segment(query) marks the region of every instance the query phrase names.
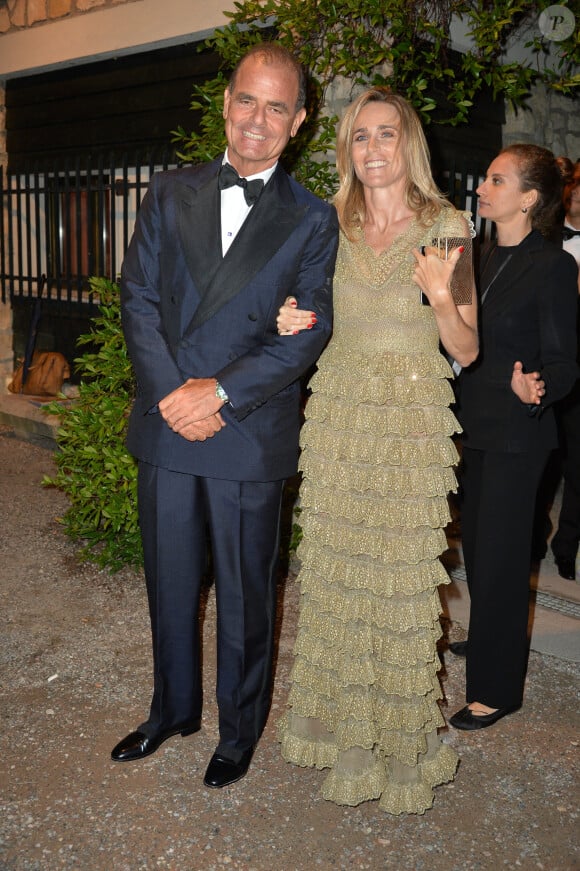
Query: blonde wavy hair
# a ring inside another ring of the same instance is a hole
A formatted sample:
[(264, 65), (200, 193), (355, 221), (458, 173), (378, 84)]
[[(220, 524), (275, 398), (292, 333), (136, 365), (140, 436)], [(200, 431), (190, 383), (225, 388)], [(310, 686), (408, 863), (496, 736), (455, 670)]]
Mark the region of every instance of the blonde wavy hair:
[(427, 225), (433, 221), (443, 208), (449, 208), (450, 204), (436, 186), (431, 173), (429, 148), (417, 113), (404, 98), (381, 86), (375, 86), (361, 93), (346, 110), (337, 135), (337, 168), (340, 185), (334, 200), (342, 230), (351, 241), (355, 241), (355, 230), (363, 227), (366, 219), (366, 210), (363, 185), (356, 175), (351, 152), (352, 137), (356, 120), (361, 110), (370, 102), (381, 102), (393, 106), (397, 111), (401, 124), (401, 134), (398, 147), (402, 150), (407, 175), (404, 195), (406, 204), (417, 216), (419, 221)]

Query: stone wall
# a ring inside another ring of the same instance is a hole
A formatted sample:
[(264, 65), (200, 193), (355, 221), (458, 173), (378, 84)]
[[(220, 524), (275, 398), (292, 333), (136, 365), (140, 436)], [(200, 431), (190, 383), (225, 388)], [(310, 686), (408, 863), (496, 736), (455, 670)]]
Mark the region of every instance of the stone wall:
[(94, 9), (110, 7), (132, 2), (137, 0), (8, 0), (0, 9), (0, 34), (37, 25), (66, 17), (85, 13)]
[(563, 96), (543, 86), (537, 86), (533, 90), (528, 104), (525, 109), (506, 108), (506, 122), (503, 132), (503, 142), (505, 146), (518, 142), (526, 142), (545, 146), (554, 152), (555, 156), (566, 156), (575, 161), (580, 159), (580, 114), (578, 101)]

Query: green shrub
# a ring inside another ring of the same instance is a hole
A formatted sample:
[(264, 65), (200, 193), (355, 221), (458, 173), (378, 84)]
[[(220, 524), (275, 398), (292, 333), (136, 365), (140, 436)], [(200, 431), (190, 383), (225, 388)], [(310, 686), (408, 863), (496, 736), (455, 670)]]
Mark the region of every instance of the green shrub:
[(134, 394), (134, 379), (121, 327), (119, 287), (105, 278), (92, 278), (91, 291), (99, 298), (99, 315), (94, 318), (90, 332), (78, 338), (78, 347), (90, 345), (92, 349), (74, 360), (81, 377), (78, 399), (66, 405), (54, 402), (47, 409), (61, 418), (57, 438), (58, 451), (55, 456), (57, 472), (54, 478), (45, 477), (44, 484), (58, 487), (69, 496), (70, 505), (62, 519), (68, 536), (73, 540), (82, 542), (80, 557), (117, 570), (127, 564), (138, 566), (143, 562), (138, 525), (136, 494), (137, 465), (124, 446), (128, 416)]

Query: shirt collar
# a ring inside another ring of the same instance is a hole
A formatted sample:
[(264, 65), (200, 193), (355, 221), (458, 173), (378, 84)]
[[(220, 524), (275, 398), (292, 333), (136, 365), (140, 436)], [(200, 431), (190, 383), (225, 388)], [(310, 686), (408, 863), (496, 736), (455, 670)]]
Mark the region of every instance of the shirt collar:
[[(267, 183), (274, 173), (279, 162), (276, 162), (273, 166), (259, 173), (251, 175), (245, 176), (248, 181), (256, 179), (262, 179), (265, 185)], [(228, 149), (226, 149), (222, 163), (222, 165), (225, 163), (230, 163), (228, 156)]]

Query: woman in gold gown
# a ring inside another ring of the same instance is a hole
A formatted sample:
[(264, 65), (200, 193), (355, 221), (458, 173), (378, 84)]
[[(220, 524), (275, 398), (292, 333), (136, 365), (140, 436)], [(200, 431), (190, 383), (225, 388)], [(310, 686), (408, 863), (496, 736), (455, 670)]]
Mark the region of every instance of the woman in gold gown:
[[(447, 493), (455, 487), (456, 450), (450, 436), (459, 429), (449, 406), (453, 398), (450, 366), (439, 345), (461, 365), (468, 365), (477, 355), (476, 308), (468, 259), (464, 304), (455, 305), (450, 283), (460, 257), (460, 243), (471, 249), (470, 224), (439, 193), (430, 174), (428, 149), (418, 117), (406, 101), (381, 87), (365, 91), (347, 110), (339, 132), (336, 157), (341, 186), (335, 200), (342, 230), (334, 284), (335, 330), (312, 381), (302, 438), (301, 523), (304, 537), (299, 550), (301, 606), (288, 712), (278, 727), (283, 757), (296, 765), (330, 769), (322, 786), (322, 797), (348, 806), (375, 799), (387, 813), (423, 813), (433, 802), (433, 787), (454, 778), (458, 758), (451, 747), (441, 742), (436, 730), (445, 724), (437, 703), (441, 695), (436, 644), (440, 634), (438, 585), (449, 581), (438, 557), (446, 547), (444, 529), (449, 519)], [(278, 317), (279, 332), (291, 336), (314, 322), (315, 313), (299, 310), (299, 301), (288, 300)], [(447, 261), (439, 258), (434, 250), (445, 237), (454, 251)], [(422, 304), (420, 287), (430, 304)]]

